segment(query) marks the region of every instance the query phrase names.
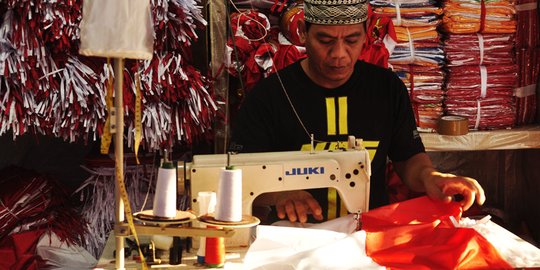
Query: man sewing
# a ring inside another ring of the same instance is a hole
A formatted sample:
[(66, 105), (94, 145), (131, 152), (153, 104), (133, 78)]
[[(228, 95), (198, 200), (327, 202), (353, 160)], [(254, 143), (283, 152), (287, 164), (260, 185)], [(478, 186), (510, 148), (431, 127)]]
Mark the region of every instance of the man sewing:
[[(385, 181), (385, 170), (388, 158), (393, 162), (395, 170), (407, 186), (413, 191), (426, 193), (429, 197), (449, 202), (458, 194), (462, 196), (461, 205), (465, 211), (476, 201), (480, 206), (485, 200), (484, 191), (477, 181), (471, 178), (442, 173), (435, 170), (418, 134), (406, 87), (392, 71), (357, 60), (366, 38), (367, 0), (304, 0), (305, 24), (300, 26), (306, 49), (307, 57), (260, 81), (246, 97), (237, 115), (233, 126), (232, 143), (243, 152), (260, 152), (306, 150), (310, 149), (312, 133), (316, 145), (314, 149), (332, 149), (341, 147), (350, 135), (363, 139), (365, 147), (370, 149), (372, 174), (371, 178), (370, 209), (389, 204)], [(292, 222), (306, 222), (311, 214), (316, 221), (330, 217), (325, 206), (336, 197), (325, 190), (293, 191), (263, 194), (256, 199), (255, 204), (275, 205), (279, 219), (287, 218)]]

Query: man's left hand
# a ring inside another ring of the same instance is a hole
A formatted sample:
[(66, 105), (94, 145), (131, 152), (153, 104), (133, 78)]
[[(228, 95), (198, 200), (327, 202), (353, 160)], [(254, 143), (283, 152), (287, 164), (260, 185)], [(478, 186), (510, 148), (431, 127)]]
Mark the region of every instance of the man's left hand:
[(475, 179), (469, 177), (457, 176), (452, 174), (442, 173), (435, 171), (433, 171), (428, 179), (425, 179), (424, 184), (425, 190), (428, 196), (432, 198), (442, 200), (449, 203), (454, 197), (456, 195), (460, 195), (464, 198), (460, 202), (464, 211), (468, 210), (473, 204), (475, 200), (480, 206), (484, 203), (486, 198), (483, 189)]

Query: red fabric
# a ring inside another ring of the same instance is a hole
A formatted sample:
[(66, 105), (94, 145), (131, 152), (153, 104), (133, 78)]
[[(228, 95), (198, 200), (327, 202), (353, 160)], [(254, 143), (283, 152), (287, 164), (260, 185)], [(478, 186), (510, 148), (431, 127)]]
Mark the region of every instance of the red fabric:
[(304, 22), (304, 9), (299, 5), (293, 3), (288, 9), (284, 12), (280, 21), (280, 29), (282, 34), (294, 45), (300, 46), (304, 46), (304, 43), (301, 38), (298, 26), (300, 21)]
[(457, 203), (445, 203), (423, 196), (418, 198), (378, 208), (362, 214), (362, 228), (367, 232), (366, 245), (366, 253), (377, 263), (391, 269), (507, 269), (512, 268), (500, 255), (497, 251), (488, 241), (472, 228), (455, 228), (451, 223), (449, 217), (453, 215), (458, 221), (461, 216), (461, 206)]
[(4, 239), (0, 245), (0, 265), (0, 269), (5, 269), (16, 270), (21, 269), (30, 270), (39, 269), (39, 263), (42, 259), (37, 255), (35, 253), (36, 245), (44, 231), (45, 230), (35, 230), (10, 235)]
[(280, 70), (285, 67), (301, 59), (306, 57), (305, 51), (301, 50), (297, 47), (293, 45), (280, 45), (278, 49), (273, 58), (274, 63), (274, 67), (272, 71)]
[(391, 52), (389, 52), (384, 43), (385, 36), (389, 36), (395, 42), (397, 39), (393, 23), (390, 17), (381, 16), (370, 12), (369, 23), (367, 30), (367, 38), (360, 55), (358, 59), (363, 61), (387, 68), (388, 66), (388, 62)]

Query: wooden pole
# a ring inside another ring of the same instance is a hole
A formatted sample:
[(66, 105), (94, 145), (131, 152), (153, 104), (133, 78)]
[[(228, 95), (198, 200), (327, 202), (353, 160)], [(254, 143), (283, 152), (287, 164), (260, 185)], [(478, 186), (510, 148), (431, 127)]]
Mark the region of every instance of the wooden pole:
[(209, 11), (208, 14), (210, 37), (209, 43), (211, 56), (211, 69), (213, 76), (217, 76), (214, 82), (215, 93), (225, 101), (224, 105), (218, 105), (220, 110), (224, 113), (225, 117), (224, 121), (219, 121), (214, 126), (215, 130), (214, 143), (214, 153), (226, 153), (227, 149), (227, 144), (229, 133), (229, 103), (228, 76), (227, 72), (221, 70), (221, 74), (218, 74), (225, 62), (227, 34), (227, 13), (228, 13), (226, 1), (218, 0), (207, 0), (209, 4), (208, 7)]
[[(116, 175), (124, 175), (124, 159), (123, 155), (124, 151), (123, 146), (124, 121), (123, 104), (123, 79), (124, 59), (120, 58), (114, 58), (114, 70), (115, 82), (114, 86), (115, 90), (114, 92), (115, 118), (115, 127), (111, 126), (111, 129), (116, 130), (115, 135), (115, 163)], [(118, 184), (118, 179), (115, 180), (115, 202), (116, 206), (115, 208), (116, 224), (119, 225), (123, 224), (125, 220), (124, 211), (124, 204), (120, 195)], [(116, 269), (125, 269), (124, 248), (124, 236), (115, 235), (116, 241), (116, 254), (115, 263)]]

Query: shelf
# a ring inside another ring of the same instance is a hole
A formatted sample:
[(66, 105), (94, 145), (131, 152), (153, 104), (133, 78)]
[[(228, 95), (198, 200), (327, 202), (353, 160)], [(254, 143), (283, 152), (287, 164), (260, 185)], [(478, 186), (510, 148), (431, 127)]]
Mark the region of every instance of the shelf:
[(540, 148), (540, 125), (533, 125), (518, 128), (501, 130), (485, 131), (470, 131), (467, 135), (457, 136), (440, 135), (436, 133), (422, 133), (420, 134), (427, 151), (466, 151), (489, 150), (498, 150), (521, 149)]

